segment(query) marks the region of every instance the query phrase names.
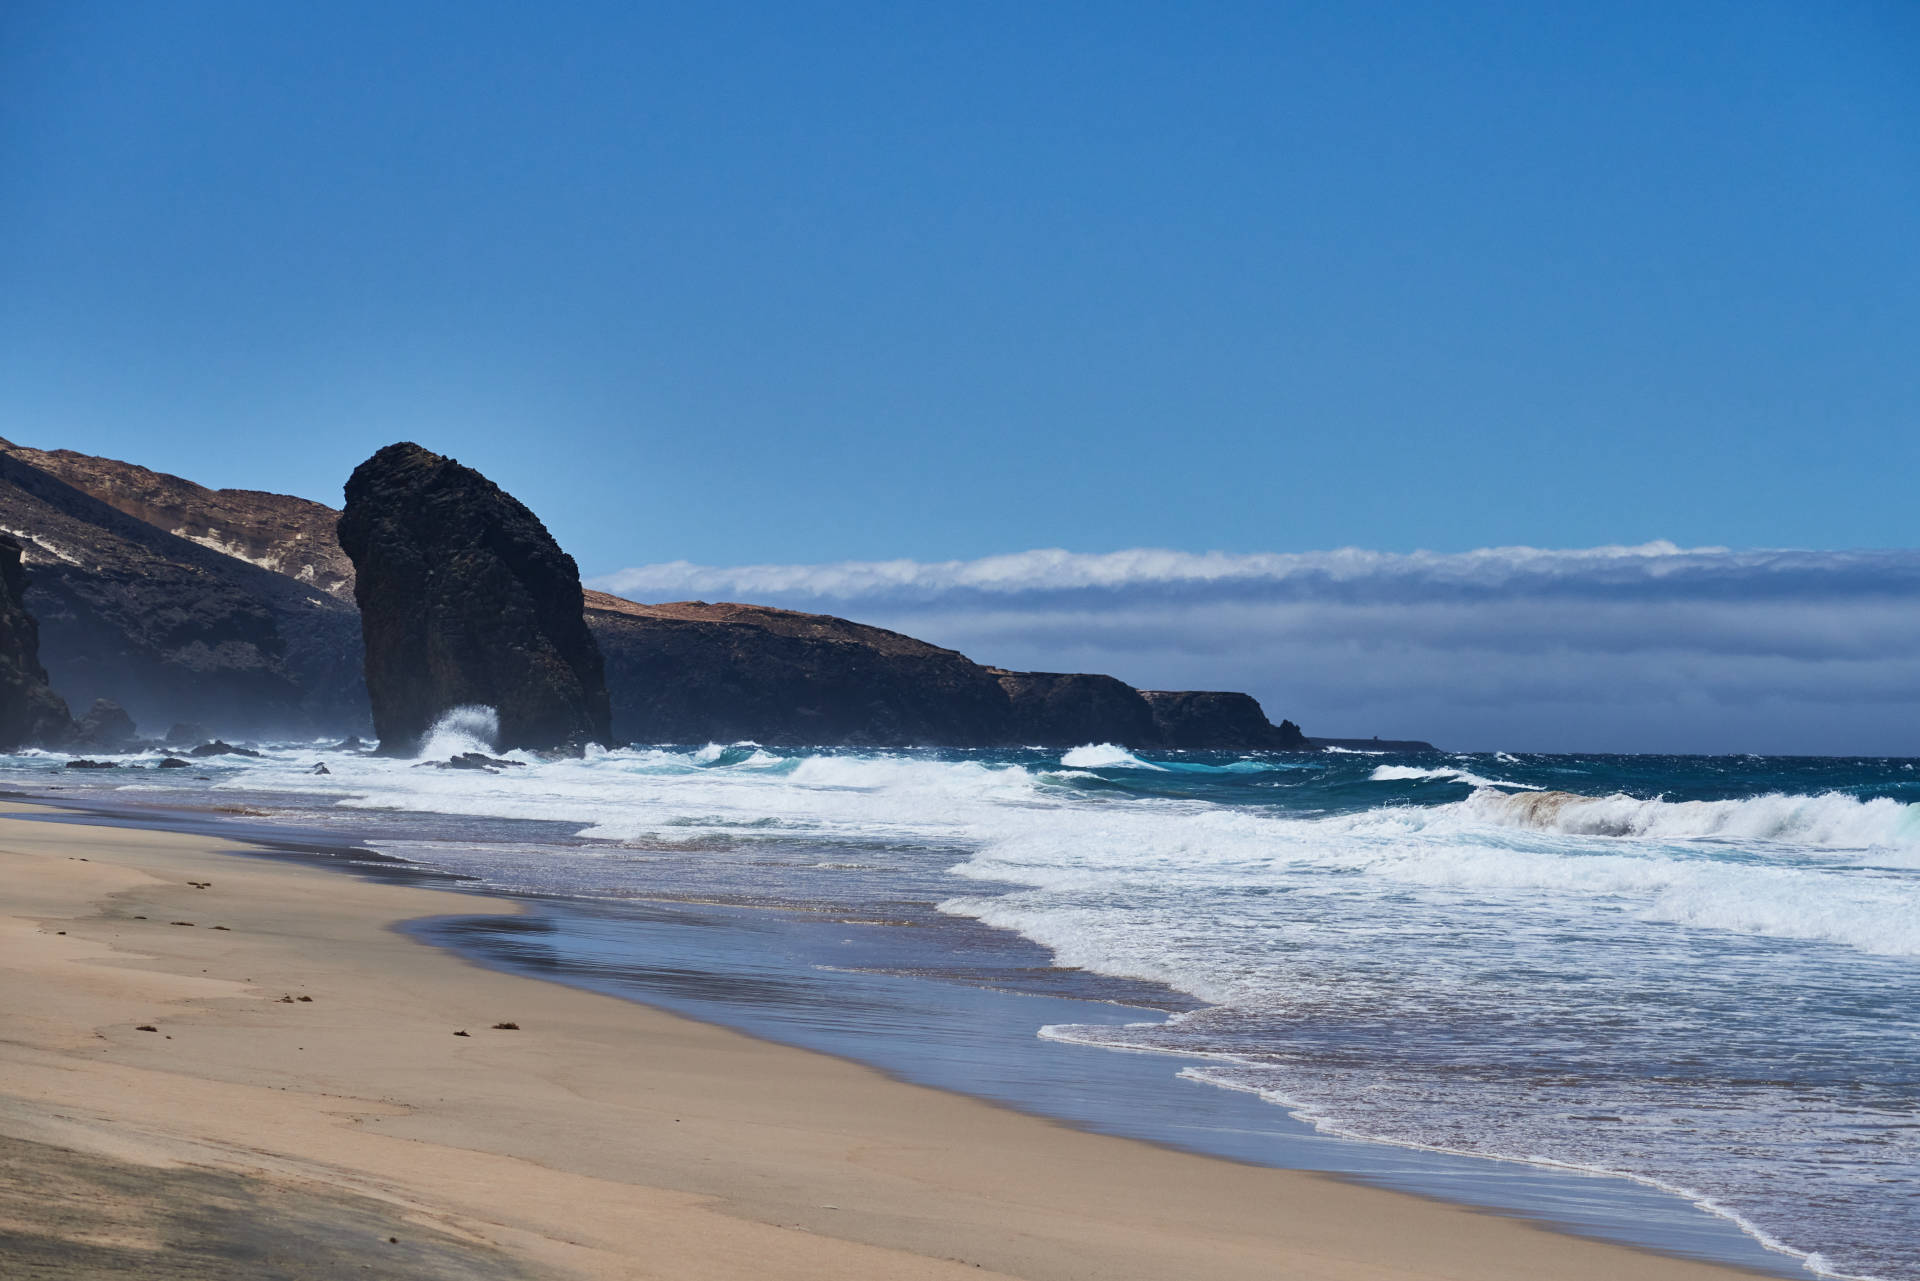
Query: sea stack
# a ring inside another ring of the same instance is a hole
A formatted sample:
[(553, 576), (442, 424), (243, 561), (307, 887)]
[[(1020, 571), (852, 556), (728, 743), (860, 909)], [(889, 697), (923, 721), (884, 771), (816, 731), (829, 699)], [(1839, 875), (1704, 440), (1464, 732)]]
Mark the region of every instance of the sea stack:
[(559, 750), (612, 741), (602, 656), (583, 618), (583, 595), (577, 567), (532, 512), (481, 474), (410, 442), (385, 447), (352, 472), (338, 526), (339, 543), (355, 566), (354, 595), (361, 612), (365, 651), (365, 675), (374, 724), (384, 754), (412, 754), (438, 716), (460, 705), (484, 704), (497, 709), (500, 749)]
[(39, 640), (37, 623), (22, 603), (27, 579), (22, 564), (23, 545), (10, 535), (0, 534), (0, 751), (12, 751), (24, 746), (58, 743), (71, 735), (72, 727), (68, 706), (49, 686), (47, 675), (38, 658)]

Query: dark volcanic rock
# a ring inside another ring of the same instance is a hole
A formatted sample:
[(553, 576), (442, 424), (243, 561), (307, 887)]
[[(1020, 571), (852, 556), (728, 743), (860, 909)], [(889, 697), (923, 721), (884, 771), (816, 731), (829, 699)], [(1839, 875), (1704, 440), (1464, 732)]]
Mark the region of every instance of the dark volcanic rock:
[[(458, 770), (472, 770), (495, 773), (504, 768), (522, 768), (524, 763), (509, 759), (494, 757), (478, 752), (467, 752), (455, 755), (444, 761), (427, 761), (418, 763), (414, 768), (430, 768)], [(323, 765), (317, 768), (317, 772), (326, 772)]]
[(117, 703), (109, 699), (96, 699), (89, 711), (75, 723), (75, 740), (77, 745), (90, 749), (111, 751), (128, 748), (137, 739), (137, 726), (125, 710)]
[(84, 758), (66, 761), (65, 768), (69, 769), (88, 770), (111, 769), (118, 768), (118, 764), (113, 762), (99, 761)]
[(216, 740), (195, 747), (188, 754), (193, 757), (202, 758), (223, 755), (234, 755), (257, 758), (262, 754), (254, 750), (232, 745), (220, 740)]
[(643, 605), (596, 591), (586, 595), (587, 617), (606, 659), (616, 737), (620, 742), (695, 743), (748, 739), (775, 745), (990, 746), (1007, 742), (1007, 699), (990, 672), (957, 653), (893, 632), (827, 616), (749, 605), (695, 602)]
[(201, 722), (235, 733), (344, 732), (365, 724), (364, 697), (359, 678), (359, 628), (352, 607), (326, 593), (149, 524), (27, 462), (18, 448), (0, 442), (0, 526), (19, 532), (32, 575), (25, 600), (40, 624), (42, 655), (52, 686), (75, 704), (111, 697), (143, 723)]
[(1112, 743), (1129, 747), (1157, 746), (1157, 733), (1152, 712), (1139, 691), (1108, 675), (1031, 672), (1009, 672), (996, 669), (994, 673), (1009, 699), (1011, 719), (1006, 743), (1014, 746), (1067, 747), (1093, 743)]
[(190, 764), (188, 761), (169, 756), (162, 759), (155, 768), (162, 769), (190, 768)]
[(22, 564), (23, 545), (10, 535), (0, 534), (0, 751), (11, 751), (24, 746), (60, 744), (72, 731), (68, 706), (51, 688), (39, 658), (39, 627), (23, 601), (28, 579)]
[(479, 473), (409, 442), (386, 447), (358, 467), (346, 485), (346, 504), (338, 525), (339, 542), (353, 563), (365, 645), (365, 675), (376, 730), (383, 752), (411, 753), (438, 716), (457, 706), (484, 703), (499, 713), (499, 748), (550, 749), (612, 740), (602, 656), (585, 622), (577, 568), (534, 514)]
[(1151, 711), (1159, 746), (1179, 749), (1312, 751), (1297, 725), (1288, 720), (1272, 726), (1255, 698), (1243, 693), (1218, 691), (1141, 691)]

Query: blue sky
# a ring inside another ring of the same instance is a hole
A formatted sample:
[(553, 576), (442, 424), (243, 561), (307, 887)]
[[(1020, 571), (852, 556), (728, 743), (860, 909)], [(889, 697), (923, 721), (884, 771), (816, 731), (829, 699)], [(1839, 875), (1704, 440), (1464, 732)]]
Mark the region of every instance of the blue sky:
[(13, 0), (0, 25), (0, 436), (124, 457), (213, 484), (283, 490), (337, 503), (345, 473), (378, 445), (408, 437), (482, 468), (538, 510), (590, 576), (643, 566), (972, 561), (1051, 547), (1090, 556), (1142, 547), (1233, 554), (1639, 545), (1830, 550), (1912, 547), (1920, 436), (1920, 9), (1906, 0), (1712, 3), (693, 5), (102, 3)]

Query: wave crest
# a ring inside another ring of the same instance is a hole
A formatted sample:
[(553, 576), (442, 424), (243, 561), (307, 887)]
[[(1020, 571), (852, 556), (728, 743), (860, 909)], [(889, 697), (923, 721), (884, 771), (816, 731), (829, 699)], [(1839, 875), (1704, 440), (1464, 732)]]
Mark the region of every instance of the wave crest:
[(1483, 787), (1460, 805), (1472, 816), (1496, 824), (1576, 835), (1676, 839), (1714, 838), (1774, 841), (1835, 848), (1920, 847), (1920, 807), (1885, 798), (1863, 800), (1841, 792), (1806, 795), (1772, 793), (1736, 801), (1672, 801), (1636, 798), (1622, 794), (1595, 797), (1560, 791), (1536, 791), (1515, 795)]
[(494, 753), (499, 735), (499, 718), (496, 708), (486, 705), (471, 704), (452, 707), (438, 717), (422, 740), (418, 756), (422, 760), (441, 760), (466, 752)]

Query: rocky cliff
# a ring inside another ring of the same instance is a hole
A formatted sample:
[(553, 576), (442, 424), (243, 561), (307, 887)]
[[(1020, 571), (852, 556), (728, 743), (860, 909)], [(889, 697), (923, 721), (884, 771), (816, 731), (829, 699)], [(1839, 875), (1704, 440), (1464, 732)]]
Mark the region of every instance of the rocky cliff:
[(832, 617), (749, 605), (696, 602), (643, 605), (596, 591), (586, 595), (587, 618), (606, 660), (615, 736), (620, 741), (687, 743), (749, 739), (778, 745), (987, 746), (1006, 742), (1007, 701), (992, 674), (957, 653), (893, 632)]
[(1314, 751), (1296, 724), (1284, 719), (1278, 727), (1270, 723), (1258, 701), (1245, 693), (1218, 691), (1142, 691), (1141, 696), (1150, 710), (1158, 746), (1181, 749)]
[(56, 744), (71, 736), (72, 728), (68, 707), (51, 688), (45, 671), (40, 664), (38, 626), (24, 603), (27, 576), (22, 566), (22, 544), (10, 535), (0, 534), (0, 751), (13, 751), (25, 746)]
[(890, 631), (828, 616), (734, 603), (641, 604), (598, 592), (587, 592), (586, 617), (605, 656), (616, 740), (665, 743), (751, 740), (771, 745), (1063, 747), (1106, 741), (1130, 747), (1247, 750), (1310, 750), (1291, 723), (1272, 727), (1251, 696), (1205, 692), (1141, 692), (1108, 675), (1010, 672), (981, 666), (958, 653)]
[(338, 512), (320, 503), (286, 495), (239, 489), (210, 489), (182, 478), (125, 462), (63, 450), (39, 450), (0, 440), (0, 450), (153, 527), (325, 592), (347, 603), (352, 601), (353, 568), (334, 535)]
[(76, 707), (105, 697), (121, 704), (148, 734), (162, 734), (174, 722), (196, 722), (233, 735), (351, 732), (365, 725), (365, 698), (360, 684), (358, 622), (352, 606), (318, 589), (163, 530), (30, 463), (16, 447), (0, 448), (0, 528), (19, 539), (31, 575), (24, 599), (40, 625), (41, 657), (54, 688)]
[(457, 705), (487, 704), (499, 712), (499, 748), (551, 749), (612, 740), (602, 656), (586, 623), (577, 567), (533, 513), (478, 472), (412, 443), (387, 446), (358, 467), (348, 481), (337, 537), (355, 569), (355, 598), (361, 612), (366, 681), (375, 729), (384, 752), (411, 752), (438, 716)]
[(1035, 672), (1011, 672), (997, 669), (993, 672), (1009, 700), (1009, 719), (1003, 740), (1010, 745), (1065, 748), (1090, 743), (1113, 743), (1129, 747), (1159, 746), (1152, 713), (1139, 691), (1108, 675)]
[[(150, 736), (184, 721), (230, 736), (366, 732), (368, 715), (354, 565), (335, 535), (339, 512), (308, 500), (257, 491), (213, 489), (133, 464), (66, 451), (42, 451), (0, 441), (0, 529), (18, 533), (32, 575), (25, 602), (41, 622), (41, 656), (55, 689), (77, 707), (117, 699)], [(599, 720), (583, 694), (584, 736), (655, 742), (758, 741), (788, 745), (1070, 746), (1103, 740), (1141, 749), (1313, 750), (1289, 722), (1273, 727), (1250, 696), (1216, 692), (1140, 692), (1107, 675), (1002, 672), (914, 638), (837, 618), (749, 605), (692, 602), (646, 605), (587, 592), (582, 620), (603, 655), (611, 723)], [(471, 501), (481, 527), (526, 544), (554, 582), (575, 580), (573, 566), (524, 508), (477, 476), (480, 484), (438, 494), (439, 514)], [(433, 662), (492, 646), (507, 620), (486, 618), (474, 602), (514, 595), (472, 579), (477, 596), (462, 603), (459, 588), (440, 588), (462, 639)], [(415, 708), (393, 740), (404, 743), (426, 727)], [(445, 547), (414, 559), (413, 572), (449, 563)], [(478, 700), (488, 678), (461, 697), (441, 688), (425, 701)], [(580, 640), (554, 634), (543, 653), (577, 652)], [(98, 738), (107, 733), (104, 714), (89, 713)], [(411, 623), (397, 604), (393, 624)]]

